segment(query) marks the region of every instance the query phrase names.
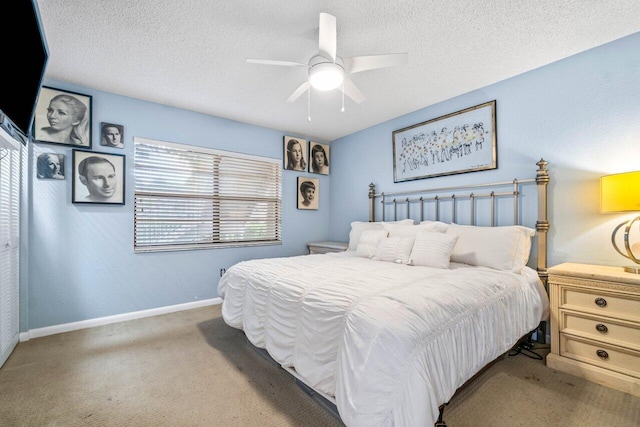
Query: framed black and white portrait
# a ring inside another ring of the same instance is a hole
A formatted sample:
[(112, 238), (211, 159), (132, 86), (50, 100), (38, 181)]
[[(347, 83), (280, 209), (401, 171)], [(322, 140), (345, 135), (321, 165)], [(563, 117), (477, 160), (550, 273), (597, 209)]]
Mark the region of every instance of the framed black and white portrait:
[(300, 176), (297, 179), (297, 208), (300, 209), (317, 210), (319, 206), (319, 179)]
[(101, 124), (101, 139), (100, 143), (102, 147), (103, 146), (113, 148), (124, 148), (124, 126), (122, 125), (103, 122)]
[(65, 155), (54, 153), (43, 153), (38, 156), (37, 161), (37, 177), (40, 179), (44, 179), (65, 180)]
[(92, 96), (43, 86), (38, 97), (34, 122), (34, 134), (35, 142), (58, 144), (91, 149)]
[(109, 204), (125, 205), (125, 156), (118, 154), (110, 154), (79, 150), (73, 150), (73, 168), (72, 203)]
[(283, 166), (285, 170), (303, 171), (307, 171), (307, 140), (288, 136), (284, 136), (284, 154), (283, 158), (284, 162)]
[(329, 175), (329, 161), (330, 147), (328, 144), (324, 144), (310, 141), (309, 156), (309, 172), (319, 174), (325, 175)]

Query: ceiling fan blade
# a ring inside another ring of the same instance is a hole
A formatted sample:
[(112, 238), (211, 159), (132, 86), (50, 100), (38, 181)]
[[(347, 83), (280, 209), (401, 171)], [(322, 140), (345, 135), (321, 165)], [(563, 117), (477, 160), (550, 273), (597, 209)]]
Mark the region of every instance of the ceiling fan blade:
[(296, 66), (300, 66), (307, 67), (307, 64), (304, 64), (295, 62), (287, 61), (271, 60), (251, 59), (247, 59), (246, 62), (251, 63), (284, 66), (289, 66), (293, 67)]
[(306, 81), (299, 86), (286, 101), (287, 102), (293, 102), (296, 100), (304, 93), (309, 89), (310, 85), (308, 81)]
[(335, 62), (336, 58), (336, 47), (337, 43), (336, 38), (336, 20), (335, 16), (325, 13), (320, 13), (319, 28), (319, 53), (329, 59)]
[(408, 53), (398, 53), (394, 54), (371, 55), (367, 56), (359, 56), (347, 58), (342, 58), (346, 69), (351, 73), (355, 73), (363, 71), (401, 65), (408, 63)]
[(361, 92), (359, 88), (349, 79), (345, 77), (344, 82), (344, 87), (343, 91), (345, 95), (346, 95), (350, 98), (355, 102), (359, 104), (366, 99), (365, 95)]

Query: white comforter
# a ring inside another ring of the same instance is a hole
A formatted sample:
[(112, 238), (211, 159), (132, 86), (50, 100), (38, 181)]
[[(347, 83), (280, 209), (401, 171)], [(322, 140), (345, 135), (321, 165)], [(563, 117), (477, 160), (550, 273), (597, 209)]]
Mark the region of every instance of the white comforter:
[(347, 426), (432, 426), (437, 419), (439, 406), (449, 400), (460, 386), (488, 363), (512, 347), (519, 338), (536, 327), (548, 311), (548, 299), (535, 271), (527, 268), (520, 274), (454, 264), (448, 270), (402, 265), (356, 257), (350, 252), (243, 261), (231, 267), (219, 282), (218, 293), (223, 300), (222, 315), (227, 325), (242, 329), (252, 344), (267, 351), (282, 366), (294, 368), (307, 385), (335, 397), (339, 413)]

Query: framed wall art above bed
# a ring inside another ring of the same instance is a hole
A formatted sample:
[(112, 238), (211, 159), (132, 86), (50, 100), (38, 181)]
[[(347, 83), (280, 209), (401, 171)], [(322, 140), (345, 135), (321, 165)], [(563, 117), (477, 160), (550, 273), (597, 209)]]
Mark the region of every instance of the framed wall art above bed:
[(399, 182), (441, 176), (493, 169), (497, 168), (496, 105), (495, 100), (410, 126), (393, 132), (393, 152), (394, 182)]

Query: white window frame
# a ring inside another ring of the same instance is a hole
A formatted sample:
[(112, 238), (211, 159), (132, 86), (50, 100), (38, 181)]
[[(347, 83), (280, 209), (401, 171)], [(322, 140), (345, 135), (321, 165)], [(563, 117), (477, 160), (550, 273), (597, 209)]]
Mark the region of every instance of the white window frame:
[(138, 137), (134, 137), (134, 252), (149, 252), (272, 245), (282, 244), (282, 176), (281, 159), (277, 159)]

